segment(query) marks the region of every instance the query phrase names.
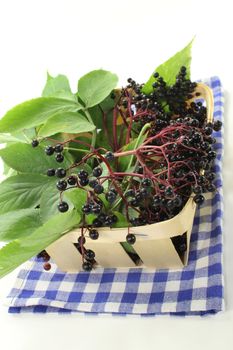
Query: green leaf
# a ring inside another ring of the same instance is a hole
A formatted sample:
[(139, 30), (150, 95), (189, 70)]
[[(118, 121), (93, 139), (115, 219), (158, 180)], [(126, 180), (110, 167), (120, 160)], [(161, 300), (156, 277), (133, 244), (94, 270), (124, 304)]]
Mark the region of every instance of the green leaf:
[[(158, 72), (161, 77), (163, 77), (164, 81), (169, 85), (175, 84), (176, 76), (177, 75), (181, 66), (185, 66), (187, 69), (187, 77), (190, 77), (191, 52), (192, 45), (194, 38), (185, 48), (178, 52), (173, 56), (165, 62), (158, 67), (156, 68), (154, 72)], [(152, 85), (155, 81), (156, 80), (153, 75), (155, 73), (153, 73), (142, 89), (143, 93), (148, 94), (152, 92), (153, 90)]]
[[(46, 191), (43, 192), (41, 197), (40, 204), (40, 214), (42, 222), (45, 222), (55, 215), (58, 214), (58, 209), (57, 207), (60, 201), (60, 193), (57, 188), (56, 185), (56, 179), (55, 181), (50, 183), (46, 188)], [(68, 190), (63, 193), (63, 199), (67, 202), (68, 202), (70, 210), (74, 208), (73, 204), (70, 200), (66, 194), (72, 190)]]
[(28, 236), (36, 229), (42, 225), (40, 217), (40, 209), (23, 209), (19, 210), (13, 211), (0, 215), (0, 241), (10, 241), (15, 239), (24, 237)]
[(40, 213), (42, 222), (47, 222), (50, 218), (58, 213), (58, 210), (57, 206), (59, 203), (60, 197), (60, 193), (57, 188), (56, 185), (56, 179), (55, 181), (50, 183), (46, 188), (46, 191), (43, 192), (41, 196), (40, 203)]
[(112, 227), (117, 228), (124, 228), (129, 226), (129, 222), (127, 220), (126, 216), (125, 216), (119, 212), (117, 211), (113, 211), (113, 214), (117, 216), (118, 219), (116, 223), (112, 225)]
[(65, 192), (65, 196), (74, 206), (76, 210), (80, 213), (82, 213), (82, 206), (86, 203), (87, 197), (87, 193), (85, 190), (78, 188), (74, 188), (76, 189), (71, 189)]
[(24, 142), (25, 144), (26, 140), (25, 138), (23, 139), (18, 138), (9, 134), (0, 134), (0, 144), (4, 143), (15, 142)]
[(56, 97), (56, 93), (62, 91), (66, 91), (72, 93), (68, 79), (65, 75), (57, 75), (56, 77), (52, 77), (48, 72), (47, 74), (47, 81), (42, 93), (42, 96), (45, 97)]
[(44, 137), (56, 134), (57, 133), (62, 132), (75, 134), (93, 131), (96, 128), (95, 125), (88, 122), (86, 118), (81, 115), (80, 113), (70, 112), (65, 112), (61, 113), (59, 112), (49, 119), (42, 127), (39, 131), (39, 136), (43, 136)]
[(44, 97), (57, 97), (66, 99), (77, 100), (76, 96), (72, 93), (68, 79), (65, 75), (57, 75), (56, 77), (52, 77), (48, 72), (47, 74), (47, 81), (42, 93), (43, 98)]
[[(140, 133), (136, 139), (134, 139), (129, 143), (122, 148), (122, 152), (130, 151), (138, 148), (145, 140), (147, 136), (147, 132), (145, 131), (150, 128), (150, 124), (148, 123), (144, 125), (145, 126), (141, 129)], [(130, 169), (132, 165), (134, 158), (135, 158), (134, 155), (129, 155), (125, 156), (119, 157), (118, 163), (121, 171), (126, 171)]]
[[(0, 150), (0, 155), (5, 163), (12, 168), (19, 172), (26, 173), (38, 173), (45, 174), (49, 168), (57, 168), (58, 164), (53, 156), (47, 156), (44, 151), (42, 147), (39, 146), (35, 148), (28, 144), (18, 143), (17, 144), (13, 144), (9, 146), (4, 149)], [(68, 168), (69, 162), (66, 158), (66, 153), (64, 153), (65, 159), (63, 163), (62, 162), (62, 167)]]
[(34, 208), (40, 203), (40, 199), (42, 194), (47, 188), (48, 184), (51, 183), (51, 179), (49, 177), (37, 174), (20, 174), (11, 177), (7, 179), (0, 184), (0, 214), (5, 213), (11, 211), (28, 208)]
[(65, 99), (58, 98), (52, 97), (42, 97), (34, 99), (25, 102), (14, 107), (6, 113), (4, 117), (0, 121), (0, 132), (7, 133), (11, 133), (16, 131), (25, 129), (40, 125), (46, 121), (57, 112), (74, 111), (80, 110), (83, 107), (77, 102)]
[(42, 226), (35, 230), (32, 234), (27, 237), (21, 238), (15, 240), (3, 247), (0, 251), (0, 277), (4, 276), (29, 259), (34, 256), (47, 247), (53, 242), (62, 236), (63, 233), (71, 229), (80, 222), (80, 215), (75, 211), (73, 210), (66, 213), (59, 214), (55, 216), (48, 221)]
[(86, 106), (88, 108), (92, 107), (98, 104), (104, 100), (111, 92), (116, 86), (118, 81), (118, 77), (114, 74), (108, 71), (103, 70), (95, 70), (90, 72), (79, 79), (78, 86), (78, 93), (80, 97)]

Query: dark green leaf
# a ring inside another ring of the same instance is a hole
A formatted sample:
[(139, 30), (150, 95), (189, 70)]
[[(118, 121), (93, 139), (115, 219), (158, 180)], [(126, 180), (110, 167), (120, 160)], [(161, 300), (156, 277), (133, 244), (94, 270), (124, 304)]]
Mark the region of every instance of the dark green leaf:
[[(13, 144), (9, 146), (4, 149), (0, 150), (0, 155), (5, 163), (12, 168), (19, 172), (26, 173), (38, 173), (45, 174), (49, 168), (59, 168), (58, 164), (53, 156), (47, 156), (45, 153), (43, 148), (39, 146), (35, 148), (28, 144), (19, 143), (17, 144)], [(66, 167), (69, 165), (69, 161), (65, 159), (63, 163), (62, 162), (62, 167)]]
[(60, 113), (60, 112), (51, 117), (42, 127), (39, 131), (39, 136), (45, 137), (48, 136), (61, 132), (76, 134), (80, 133), (89, 132), (93, 131), (95, 129), (95, 125), (88, 122), (86, 118), (81, 115), (80, 113), (70, 112), (64, 112)]
[[(174, 84), (177, 75), (181, 66), (185, 66), (187, 69), (187, 76), (190, 77), (191, 52), (191, 51), (193, 40), (185, 47), (185, 48), (178, 52), (173, 56), (165, 62), (155, 69), (155, 72), (158, 72), (160, 75), (168, 85), (170, 85)], [(147, 82), (144, 86), (142, 90), (145, 94), (150, 94), (153, 90), (152, 85), (155, 80), (156, 80), (153, 76), (154, 72)]]
[(20, 209), (30, 208), (34, 208), (40, 203), (40, 199), (42, 194), (47, 188), (48, 184), (51, 183), (51, 179), (46, 176), (41, 175), (37, 174), (19, 174), (11, 177), (7, 179), (0, 184), (0, 213), (4, 213)]
[(40, 125), (45, 122), (49, 118), (58, 112), (73, 111), (78, 111), (83, 107), (77, 102), (73, 101), (59, 98), (51, 97), (41, 97), (39, 98), (33, 99), (25, 102), (14, 107), (6, 113), (4, 117), (0, 121), (0, 132), (7, 133), (11, 133), (16, 131), (25, 129)]
[(47, 247), (53, 242), (63, 235), (61, 234), (71, 229), (80, 222), (80, 215), (75, 211), (73, 210), (66, 213), (59, 214), (55, 216), (48, 221), (42, 226), (34, 231), (32, 234), (27, 237), (21, 238), (15, 240), (3, 247), (0, 251), (0, 277), (4, 276), (29, 259), (34, 256)]
[(8, 241), (28, 236), (37, 228), (42, 225), (40, 217), (40, 209), (20, 209), (22, 210), (13, 211), (0, 215), (0, 241)]
[(78, 93), (87, 108), (93, 107), (103, 101), (111, 92), (116, 86), (118, 81), (118, 77), (114, 74), (108, 71), (103, 70), (95, 70), (85, 75), (79, 79), (78, 86)]

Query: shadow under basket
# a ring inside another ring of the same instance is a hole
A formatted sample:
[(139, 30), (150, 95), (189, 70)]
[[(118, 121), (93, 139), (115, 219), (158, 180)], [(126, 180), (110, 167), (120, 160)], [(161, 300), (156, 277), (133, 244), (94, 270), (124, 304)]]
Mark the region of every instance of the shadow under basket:
[[(93, 241), (88, 235), (85, 235), (86, 240), (85, 249), (92, 249), (95, 253), (95, 262), (94, 269), (103, 268), (159, 268), (172, 269), (181, 268), (187, 266), (190, 246), (190, 239), (196, 207), (192, 197), (190, 197), (181, 212), (171, 219), (161, 222), (153, 224), (135, 227), (130, 227), (130, 232), (136, 236), (136, 241), (130, 252), (125, 249), (125, 240), (128, 233), (128, 228), (114, 228), (104, 227), (98, 228), (99, 236), (98, 240)], [(76, 229), (63, 236), (48, 247), (46, 249), (48, 253), (62, 271), (69, 272), (77, 272), (82, 271), (82, 257), (77, 242), (78, 238), (81, 234), (81, 229)], [(198, 82), (196, 90), (199, 99), (204, 99), (206, 103), (207, 113), (207, 122), (212, 122), (213, 118), (213, 97), (212, 90), (207, 86)], [(197, 98), (194, 97), (187, 102), (190, 103)]]
[[(110, 268), (124, 267), (127, 268), (181, 268), (187, 265), (189, 252), (191, 232), (195, 213), (196, 205), (191, 197), (181, 212), (172, 219), (150, 225), (131, 227), (130, 232), (136, 236), (136, 241), (132, 248), (133, 252), (127, 252), (124, 248), (124, 244), (125, 238), (128, 232), (128, 228), (107, 228), (109, 227), (98, 228), (99, 236), (98, 240), (94, 241), (85, 235), (86, 242), (85, 249), (92, 249), (95, 253), (95, 261), (96, 259), (95, 269), (99, 267)], [(62, 237), (51, 245), (46, 249), (51, 257), (62, 271), (69, 272), (75, 272), (82, 271), (82, 256), (78, 248), (77, 242), (78, 238), (81, 234), (81, 229), (75, 229)]]

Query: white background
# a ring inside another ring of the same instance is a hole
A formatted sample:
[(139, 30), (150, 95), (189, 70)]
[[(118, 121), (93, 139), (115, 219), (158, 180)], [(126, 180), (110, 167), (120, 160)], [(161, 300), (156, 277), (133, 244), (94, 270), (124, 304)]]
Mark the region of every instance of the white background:
[(5, 111), (20, 102), (40, 95), (46, 76), (47, 69), (53, 76), (59, 73), (68, 74), (74, 91), (78, 77), (91, 70), (102, 67), (111, 70), (119, 75), (121, 84), (125, 84), (127, 77), (131, 76), (140, 82), (145, 81), (157, 65), (180, 49), (196, 34), (193, 52), (192, 78), (196, 79), (217, 75), (221, 77), (225, 90), (225, 152), (224, 171), (225, 193), (224, 253), (226, 292), (226, 312), (213, 317), (201, 318), (180, 318), (160, 317), (143, 319), (139, 318), (101, 317), (81, 317), (77, 315), (8, 315), (3, 302), (16, 277), (16, 271), (0, 281), (0, 349), (12, 350), (67, 349), (121, 349), (186, 349), (233, 349), (233, 256), (232, 251), (233, 241), (231, 213), (233, 206), (233, 182), (231, 178), (233, 167), (232, 138), (233, 116), (232, 104), (233, 88), (232, 17), (231, 1), (154, 0), (95, 0), (46, 0), (4, 0), (0, 0), (0, 116), (4, 115)]

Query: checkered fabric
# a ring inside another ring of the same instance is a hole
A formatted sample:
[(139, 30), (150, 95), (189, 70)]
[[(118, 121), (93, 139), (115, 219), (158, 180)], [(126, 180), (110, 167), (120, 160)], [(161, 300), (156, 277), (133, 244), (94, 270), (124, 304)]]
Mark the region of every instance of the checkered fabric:
[[(218, 142), (214, 145), (217, 152), (216, 169), (217, 175), (216, 184), (218, 188), (217, 193), (207, 195), (205, 205), (196, 212), (191, 239), (190, 253), (188, 266), (182, 269), (173, 270), (125, 269), (100, 269), (90, 272), (82, 272), (75, 274), (66, 274), (62, 272), (53, 263), (50, 272), (43, 271), (42, 263), (35, 259), (29, 261), (19, 273), (17, 280), (7, 299), (10, 306), (9, 312), (13, 313), (30, 312), (48, 312), (67, 313), (78, 312), (82, 314), (138, 315), (149, 316), (162, 314), (179, 315), (203, 315), (216, 313), (224, 309), (223, 290), (222, 238), (222, 223), (223, 207), (221, 167), (222, 163), (223, 140), (222, 131), (214, 134)], [(214, 118), (223, 119), (223, 96), (220, 81), (216, 76), (205, 82), (213, 89), (215, 109)]]

